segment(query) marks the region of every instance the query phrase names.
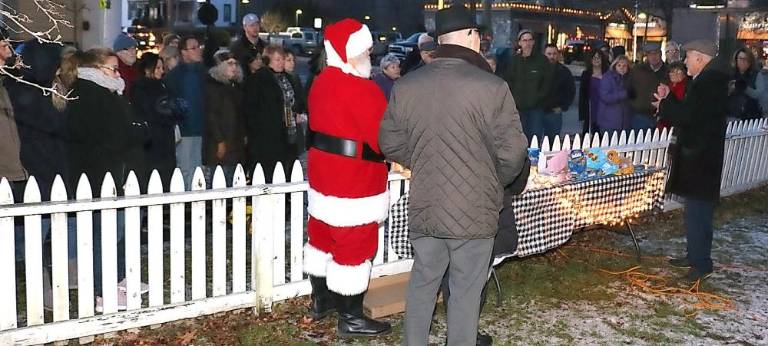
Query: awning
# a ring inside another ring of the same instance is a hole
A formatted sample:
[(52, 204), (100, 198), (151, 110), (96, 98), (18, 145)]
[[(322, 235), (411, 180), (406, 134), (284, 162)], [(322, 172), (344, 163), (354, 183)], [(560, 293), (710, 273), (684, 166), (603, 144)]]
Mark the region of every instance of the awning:
[(632, 39), (633, 37), (629, 30), (627, 25), (622, 24), (610, 23), (606, 28), (605, 37), (608, 39)]
[(744, 16), (739, 24), (737, 35), (737, 39), (744, 40), (768, 40), (768, 12), (751, 12), (743, 14)]
[(639, 19), (634, 25), (633, 35), (637, 36), (660, 37), (666, 36), (667, 32), (666, 27), (666, 23), (663, 19), (653, 16), (646, 21)]

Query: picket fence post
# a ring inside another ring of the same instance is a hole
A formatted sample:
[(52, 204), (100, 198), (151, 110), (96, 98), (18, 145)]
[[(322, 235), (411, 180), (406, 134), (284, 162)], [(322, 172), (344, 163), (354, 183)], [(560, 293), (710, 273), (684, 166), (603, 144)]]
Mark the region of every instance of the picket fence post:
[[(103, 209), (101, 212), (101, 255), (101, 268), (95, 268), (94, 271), (101, 270), (102, 276), (102, 284), (103, 312), (105, 314), (117, 312), (117, 258), (118, 254), (117, 243), (117, 209)], [(110, 173), (106, 173), (102, 184), (100, 197), (103, 199), (115, 199), (117, 196), (117, 191), (114, 180)]]
[[(273, 213), (277, 203), (273, 196), (264, 194), (265, 195), (257, 195), (252, 197), (253, 212), (252, 219), (252, 274), (251, 279), (252, 283), (251, 287), (256, 293), (256, 311), (261, 311), (270, 312), (272, 303), (273, 275), (273, 247), (274, 245), (272, 237)], [(253, 174), (252, 184), (256, 186), (265, 184), (265, 174), (260, 164), (257, 165)]]
[[(301, 281), (303, 278), (303, 249), (305, 229), (304, 224), (304, 192), (292, 192), (290, 196), (291, 201), (290, 212), (290, 250), (291, 254), (290, 267), (290, 281), (293, 282)], [(290, 180), (293, 183), (304, 182), (303, 168), (297, 159), (293, 165)]]
[[(4, 218), (0, 218), (0, 294), (6, 306), (0, 310), (0, 331), (17, 328), (16, 279), (16, 268), (15, 257), (16, 253), (15, 244), (15, 226), (13, 217), (8, 217)], [(12, 205), (14, 201), (10, 184), (6, 178), (0, 178), (0, 206)]]
[[(269, 231), (272, 232), (273, 248), (273, 263), (272, 276), (274, 285), (285, 284), (285, 237), (286, 233), (285, 216), (286, 205), (285, 194), (274, 194), (270, 196), (274, 203), (271, 216), (273, 220)], [(283, 167), (282, 163), (278, 162), (274, 169), (272, 184), (281, 184), (286, 182), (285, 168)]]
[[(246, 292), (246, 198), (234, 198), (232, 204), (232, 293)], [(247, 183), (245, 173), (242, 166), (238, 164), (235, 170), (232, 186), (235, 188), (245, 187)]]
[[(206, 297), (207, 293), (206, 254), (206, 201), (191, 202), (191, 208), (192, 266), (192, 299), (201, 299)], [(194, 172), (191, 187), (191, 191), (202, 191), (206, 190), (206, 184), (204, 174), (201, 167), (197, 167)]]
[[(226, 294), (226, 274), (227, 270), (226, 265), (226, 233), (226, 199), (217, 199), (212, 201), (212, 296), (221, 296)], [(216, 165), (212, 181), (212, 190), (226, 189), (227, 184), (222, 167)]]
[[(24, 217), (25, 245), (26, 298), (27, 306), (27, 325), (30, 326), (44, 324), (43, 289), (43, 274), (41, 220), (41, 215), (29, 215)], [(34, 177), (30, 177), (27, 183), (24, 194), (24, 203), (36, 203), (41, 201), (39, 189), (38, 185)]]
[[(171, 303), (179, 303), (185, 301), (186, 293), (186, 280), (185, 259), (186, 255), (185, 224), (185, 203), (174, 203), (170, 205), (170, 273)], [(172, 193), (180, 193), (185, 191), (185, 186), (183, 176), (179, 168), (175, 168), (171, 178), (169, 191)]]
[[(164, 218), (163, 211), (164, 205), (154, 205), (147, 208), (147, 242), (148, 254), (147, 259), (149, 295), (149, 307), (164, 305), (164, 268), (165, 264), (164, 259), (163, 232)], [(147, 194), (163, 194), (163, 188), (160, 175), (157, 170), (153, 170), (150, 176), (147, 188)]]
[[(93, 211), (80, 211), (76, 213), (77, 240), (78, 306), (78, 318), (90, 317), (94, 315), (94, 256), (93, 248), (94, 244), (93, 239)], [(81, 174), (77, 186), (75, 197), (77, 201), (89, 200), (93, 198), (92, 188), (90, 182), (85, 174)]]
[[(66, 213), (55, 213), (50, 215), (51, 223), (51, 269), (53, 308), (53, 321), (63, 321), (69, 319), (69, 282), (68, 267), (69, 263), (68, 256), (68, 236), (67, 217)], [(61, 202), (67, 200), (67, 193), (61, 176), (56, 175), (52, 187), (50, 194), (50, 200), (53, 202)]]

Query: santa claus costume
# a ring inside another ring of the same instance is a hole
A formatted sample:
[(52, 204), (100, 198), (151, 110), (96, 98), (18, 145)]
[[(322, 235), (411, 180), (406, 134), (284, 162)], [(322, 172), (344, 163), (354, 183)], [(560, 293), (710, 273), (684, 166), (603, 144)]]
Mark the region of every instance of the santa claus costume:
[(375, 83), (369, 79), (371, 67), (368, 51), (372, 46), (372, 35), (366, 26), (352, 19), (345, 19), (326, 27), (324, 44), (327, 57), (327, 66), (315, 80), (309, 94), (309, 125), (308, 178), (310, 188), (308, 194), (308, 241), (304, 249), (304, 271), (309, 274), (312, 287), (312, 318), (322, 319), (335, 309), (339, 314), (338, 330), (340, 335), (376, 335), (390, 330), (389, 324), (370, 319), (363, 314), (362, 301), (370, 279), (371, 261), (377, 250), (379, 224), (387, 218), (389, 206), (387, 186), (387, 169), (378, 146), (378, 131), (386, 106), (386, 99)]

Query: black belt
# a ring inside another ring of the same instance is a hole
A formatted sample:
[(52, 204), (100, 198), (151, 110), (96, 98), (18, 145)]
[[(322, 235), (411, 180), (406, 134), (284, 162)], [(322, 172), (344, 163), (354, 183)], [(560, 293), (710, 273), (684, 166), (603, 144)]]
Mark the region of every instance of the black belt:
[(314, 131), (308, 128), (307, 139), (307, 146), (315, 148), (322, 151), (347, 157), (354, 158), (360, 158), (364, 160), (375, 162), (384, 162), (385, 156), (376, 152), (365, 142), (362, 143), (362, 153), (358, 156), (357, 142), (353, 140), (337, 137)]

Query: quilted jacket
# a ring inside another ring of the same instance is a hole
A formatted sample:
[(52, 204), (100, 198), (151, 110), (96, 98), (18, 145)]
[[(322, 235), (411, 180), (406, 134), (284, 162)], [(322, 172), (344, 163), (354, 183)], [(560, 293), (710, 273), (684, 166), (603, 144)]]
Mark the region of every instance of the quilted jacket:
[(409, 226), (412, 231), (434, 237), (464, 239), (477, 239), (494, 237), (498, 228), (499, 212), (502, 206), (503, 187), (513, 182), (520, 172), (526, 156), (527, 141), (522, 131), (518, 113), (511, 93), (505, 81), (461, 59), (455, 58), (438, 58), (433, 62), (405, 76), (395, 83), (379, 134), (379, 146), (388, 159), (399, 163), (413, 170), (410, 194)]

